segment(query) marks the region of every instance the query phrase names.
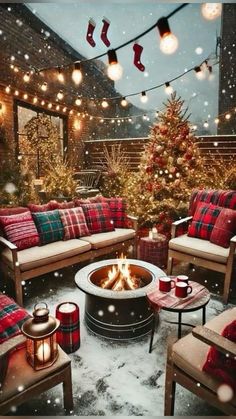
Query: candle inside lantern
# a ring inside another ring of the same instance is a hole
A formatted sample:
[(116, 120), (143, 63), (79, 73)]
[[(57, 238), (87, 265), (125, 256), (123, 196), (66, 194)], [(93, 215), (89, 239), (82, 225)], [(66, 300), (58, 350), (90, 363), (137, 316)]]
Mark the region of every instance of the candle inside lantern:
[(59, 310), (62, 313), (71, 313), (75, 311), (76, 309), (76, 305), (72, 303), (65, 303), (60, 305)]
[(153, 239), (153, 233), (151, 229), (149, 232), (149, 239)]
[(48, 343), (44, 342), (45, 343), (40, 344), (38, 348), (37, 353), (36, 355), (39, 361), (44, 363), (50, 360), (51, 356), (51, 352), (50, 345)]
[(158, 232), (156, 227), (153, 227), (152, 229), (152, 233), (153, 239), (157, 239), (158, 237)]

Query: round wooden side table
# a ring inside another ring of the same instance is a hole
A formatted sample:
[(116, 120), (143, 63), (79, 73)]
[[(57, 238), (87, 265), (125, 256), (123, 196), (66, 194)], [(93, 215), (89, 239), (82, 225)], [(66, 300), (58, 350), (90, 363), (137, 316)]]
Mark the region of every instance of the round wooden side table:
[(156, 239), (152, 239), (148, 237), (142, 237), (140, 240), (139, 255), (139, 259), (153, 264), (161, 268), (161, 267), (165, 267), (167, 263), (168, 249), (168, 240), (164, 235), (160, 234), (159, 233)]

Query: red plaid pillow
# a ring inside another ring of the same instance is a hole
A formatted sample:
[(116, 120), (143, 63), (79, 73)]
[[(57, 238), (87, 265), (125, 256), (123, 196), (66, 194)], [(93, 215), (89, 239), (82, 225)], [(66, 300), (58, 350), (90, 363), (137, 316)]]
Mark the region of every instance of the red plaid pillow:
[(59, 209), (67, 209), (74, 208), (75, 206), (75, 205), (74, 201), (64, 202), (58, 202), (54, 200), (53, 200), (49, 202), (50, 206), (51, 211), (52, 210)]
[(197, 207), (193, 217), (192, 223), (189, 226), (188, 231), (188, 235), (191, 237), (202, 238), (200, 239), (210, 240), (211, 233), (215, 223), (219, 215), (222, 208), (211, 204), (205, 204), (207, 203), (200, 202)]
[(33, 220), (31, 213), (29, 211), (21, 214), (17, 214), (9, 216), (0, 216), (0, 224), (3, 230), (6, 237), (9, 241), (17, 246), (18, 250), (22, 250), (39, 245), (40, 240), (39, 239), (39, 235)]
[(50, 205), (50, 201), (49, 203), (41, 205), (33, 204), (28, 204), (28, 207), (30, 211), (34, 213), (50, 211), (51, 210)]
[(90, 233), (93, 234), (112, 231), (114, 230), (114, 226), (113, 221), (111, 216), (111, 212), (108, 204), (106, 203), (95, 203), (93, 204), (82, 204), (81, 206), (85, 215), (86, 220)]
[(79, 208), (73, 208), (69, 209), (59, 210), (59, 212), (63, 226), (64, 230), (64, 240), (67, 240), (76, 238), (84, 236), (90, 235), (84, 214), (82, 208), (78, 207)]
[(123, 198), (115, 197), (113, 198), (101, 198), (109, 205), (111, 212), (111, 216), (113, 220), (115, 229), (116, 228), (126, 228), (128, 227), (127, 208), (126, 202)]
[(15, 301), (7, 296), (0, 294), (0, 344), (6, 340), (21, 333), (21, 327), (24, 322), (30, 317), (26, 310), (18, 306)]
[(222, 209), (218, 217), (214, 226), (210, 237), (210, 241), (213, 243), (223, 247), (228, 248), (230, 244), (230, 240), (235, 234), (236, 236), (236, 211), (226, 208), (222, 208)]

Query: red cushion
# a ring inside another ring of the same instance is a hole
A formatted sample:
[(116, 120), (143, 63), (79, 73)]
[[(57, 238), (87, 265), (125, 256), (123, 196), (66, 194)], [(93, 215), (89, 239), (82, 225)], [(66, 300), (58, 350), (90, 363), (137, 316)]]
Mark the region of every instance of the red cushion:
[(84, 236), (90, 235), (84, 214), (82, 208), (78, 207), (77, 208), (65, 209), (59, 210), (59, 212), (63, 226), (64, 230), (64, 240), (67, 240), (76, 238)]
[(201, 238), (201, 239), (210, 240), (211, 233), (218, 216), (222, 208), (212, 204), (208, 204), (201, 202), (199, 202), (193, 217), (193, 219), (188, 229), (188, 235), (192, 237)]
[(0, 208), (0, 216), (5, 216), (19, 214), (23, 213), (28, 211), (28, 208), (24, 207), (13, 207), (11, 208)]
[(50, 211), (51, 210), (50, 205), (50, 201), (49, 203), (41, 205), (35, 204), (31, 204), (33, 203), (28, 204), (28, 207), (30, 211), (34, 213)]
[[(236, 393), (236, 360), (231, 357), (227, 357), (219, 351), (214, 347), (211, 347), (208, 353), (206, 362), (203, 366), (203, 370), (212, 375), (218, 379), (223, 383), (230, 385), (233, 389)], [(236, 343), (236, 320), (235, 320), (226, 326), (222, 333), (222, 337), (223, 336), (231, 341)]]
[(39, 236), (30, 211), (24, 213), (8, 216), (0, 216), (0, 224), (3, 230), (6, 237), (9, 241), (17, 246), (18, 250), (22, 250), (28, 248), (39, 245)]
[(17, 305), (14, 300), (5, 295), (0, 294), (0, 320), (1, 318), (0, 325), (0, 344), (6, 340), (21, 333), (21, 327), (25, 320), (27, 320), (30, 316), (25, 309), (22, 308)]
[(111, 216), (111, 212), (108, 204), (106, 203), (95, 203), (93, 204), (82, 204), (81, 206), (85, 215), (87, 225), (91, 234), (95, 234), (97, 233), (113, 231), (114, 229), (113, 221)]
[(60, 209), (65, 209), (74, 208), (75, 206), (75, 205), (74, 201), (64, 202), (58, 202), (54, 200), (52, 200), (48, 203), (50, 204), (50, 208), (51, 210)]
[(82, 205), (80, 204), (86, 204), (93, 203), (89, 200), (91, 199), (83, 199), (75, 198), (74, 201), (74, 206), (78, 207)]
[(227, 208), (222, 208), (222, 209), (216, 221), (214, 226), (210, 237), (210, 241), (215, 244), (223, 247), (228, 248), (230, 244), (230, 240), (235, 234), (236, 236), (236, 210), (232, 210)]

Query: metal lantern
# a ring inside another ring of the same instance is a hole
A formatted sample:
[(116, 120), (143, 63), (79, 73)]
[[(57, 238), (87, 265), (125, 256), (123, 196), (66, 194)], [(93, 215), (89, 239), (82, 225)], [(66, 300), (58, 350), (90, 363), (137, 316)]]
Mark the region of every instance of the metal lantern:
[(60, 321), (49, 315), (48, 307), (46, 303), (41, 303), (34, 306), (33, 318), (28, 319), (22, 326), (22, 333), (27, 337), (26, 344), (26, 356), (29, 363), (35, 370), (40, 370), (46, 368), (50, 366), (57, 360), (58, 354), (58, 346), (56, 340), (56, 332), (60, 324)]

